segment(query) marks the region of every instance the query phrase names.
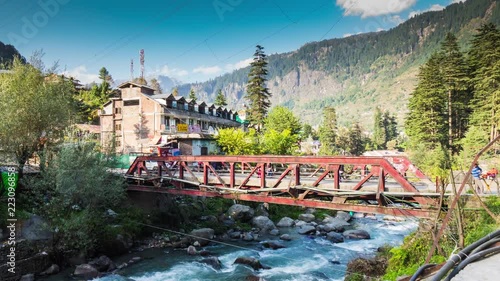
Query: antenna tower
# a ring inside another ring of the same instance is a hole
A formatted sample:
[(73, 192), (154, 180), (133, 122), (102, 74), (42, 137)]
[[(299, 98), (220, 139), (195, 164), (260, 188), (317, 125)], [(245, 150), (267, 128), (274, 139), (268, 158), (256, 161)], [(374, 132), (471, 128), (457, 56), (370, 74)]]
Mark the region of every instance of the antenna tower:
[(133, 75), (134, 70), (133, 63), (133, 59), (131, 59), (130, 66), (130, 81), (133, 81), (134, 77), (134, 73)]
[(140, 56), (141, 72), (141, 80), (144, 80), (144, 49), (141, 49), (140, 52)]

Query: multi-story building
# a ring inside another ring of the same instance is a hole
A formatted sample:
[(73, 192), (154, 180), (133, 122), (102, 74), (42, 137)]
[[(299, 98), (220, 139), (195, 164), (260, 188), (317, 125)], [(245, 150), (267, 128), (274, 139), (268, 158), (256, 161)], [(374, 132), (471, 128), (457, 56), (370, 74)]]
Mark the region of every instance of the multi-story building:
[(170, 94), (155, 94), (154, 88), (131, 82), (125, 82), (118, 86), (121, 94), (113, 98), (105, 104), (103, 109), (100, 113), (101, 143), (104, 147), (108, 147), (114, 143), (117, 152), (125, 154), (136, 153), (147, 153), (154, 152), (154, 146), (175, 142), (182, 155), (204, 155), (218, 152), (214, 137), (218, 128), (238, 127), (242, 124), (237, 122), (237, 112), (203, 102), (197, 102), (183, 97)]

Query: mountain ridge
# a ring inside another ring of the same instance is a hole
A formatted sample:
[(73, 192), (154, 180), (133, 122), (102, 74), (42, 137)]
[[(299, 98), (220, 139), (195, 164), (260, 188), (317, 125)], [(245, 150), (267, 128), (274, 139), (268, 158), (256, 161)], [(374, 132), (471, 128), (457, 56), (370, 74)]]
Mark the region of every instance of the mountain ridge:
[[(346, 125), (359, 120), (365, 128), (371, 128), (369, 123), (374, 107), (379, 106), (397, 115), (400, 124), (404, 117), (408, 98), (417, 83), (418, 67), (438, 48), (446, 33), (451, 32), (457, 35), (463, 47), (481, 24), (489, 21), (500, 25), (500, 6), (497, 0), (470, 0), (465, 2), (451, 4), (442, 11), (430, 11), (415, 16), (387, 31), (373, 32), (306, 43), (297, 50), (268, 56), (268, 87), (273, 95), (271, 99), (272, 106), (282, 105), (292, 109), (303, 121), (317, 126), (321, 116), (321, 109), (325, 106), (335, 106), (339, 116), (339, 123)], [(214, 101), (217, 90), (221, 88), (232, 108), (240, 109), (245, 102), (244, 97), (249, 66), (200, 83), (189, 83), (178, 86), (179, 93), (186, 97), (192, 87), (201, 100)]]

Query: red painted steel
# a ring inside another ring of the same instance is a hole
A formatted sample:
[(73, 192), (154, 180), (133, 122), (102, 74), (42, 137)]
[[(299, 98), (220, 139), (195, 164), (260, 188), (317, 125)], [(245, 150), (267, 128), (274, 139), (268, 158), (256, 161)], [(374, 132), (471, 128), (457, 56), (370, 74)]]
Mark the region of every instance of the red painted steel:
[[(391, 161), (382, 157), (315, 157), (275, 156), (265, 155), (263, 156), (149, 156), (138, 157), (127, 171), (126, 176), (130, 184), (129, 190), (145, 191), (189, 195), (219, 197), (234, 199), (321, 208), (396, 215), (406, 215), (422, 217), (431, 217), (435, 212), (436, 200), (420, 195), (419, 191), (400, 171), (407, 171), (400, 167), (414, 167), (405, 157), (392, 157)], [(353, 167), (363, 167), (358, 179), (351, 175), (349, 179), (341, 179), (341, 172), (347, 164)], [(196, 166), (199, 171), (199, 163), (203, 163), (203, 172), (196, 174), (190, 167)], [(368, 181), (377, 177), (376, 187), (370, 191), (368, 185), (376, 184)], [(391, 203), (405, 204), (411, 208), (397, 208)], [(269, 174), (268, 167), (282, 168)], [(389, 190), (397, 190), (388, 198)], [(354, 205), (353, 200), (365, 201)], [(367, 167), (370, 167), (369, 173), (365, 173)], [(176, 188), (166, 188), (167, 184)], [(399, 170), (393, 165), (397, 162)]]

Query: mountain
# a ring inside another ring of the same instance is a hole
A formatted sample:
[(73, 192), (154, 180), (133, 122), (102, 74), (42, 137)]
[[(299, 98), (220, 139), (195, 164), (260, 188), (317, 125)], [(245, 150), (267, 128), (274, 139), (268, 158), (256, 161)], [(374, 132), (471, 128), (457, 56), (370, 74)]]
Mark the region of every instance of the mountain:
[(178, 86), (182, 84), (182, 82), (174, 78), (171, 78), (167, 76), (161, 75), (160, 75), (156, 77), (156, 78), (160, 84), (163, 90), (163, 92), (168, 93), (166, 92), (170, 93), (174, 87)]
[(0, 69), (1, 69), (5, 68), (5, 65), (10, 65), (15, 57), (19, 57), (21, 60), (25, 61), (25, 59), (18, 51), (14, 46), (0, 42)]
[[(332, 39), (309, 43), (292, 52), (268, 56), (269, 65), (268, 86), (273, 96), (271, 100), (273, 106), (282, 105), (291, 109), (304, 121), (314, 126), (321, 122), (321, 110), (326, 106), (335, 106), (340, 124), (347, 125), (358, 120), (367, 130), (372, 128), (373, 109), (378, 106), (397, 115), (400, 125), (405, 115), (407, 101), (417, 82), (418, 67), (427, 60), (430, 55), (437, 50), (448, 32), (455, 33), (465, 50), (466, 44), (480, 25), (487, 22), (500, 25), (500, 0), (469, 0), (465, 2), (453, 4), (441, 11), (427, 12), (413, 17), (391, 30), (357, 35), (339, 39)], [(240, 109), (245, 102), (244, 98), (249, 67), (232, 72), (202, 83), (178, 85), (179, 94), (186, 96), (191, 88), (195, 89), (201, 100), (214, 101), (218, 89), (222, 89), (229, 103), (230, 108)]]

